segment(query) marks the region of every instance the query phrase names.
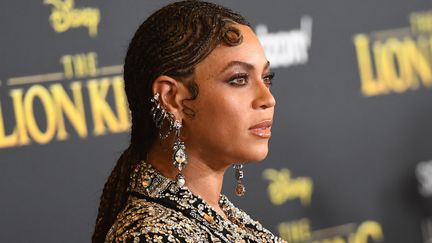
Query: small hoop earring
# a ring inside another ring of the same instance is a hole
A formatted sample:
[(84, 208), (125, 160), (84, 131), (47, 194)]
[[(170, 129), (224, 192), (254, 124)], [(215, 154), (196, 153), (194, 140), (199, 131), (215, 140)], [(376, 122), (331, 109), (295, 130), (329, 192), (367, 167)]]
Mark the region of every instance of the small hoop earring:
[(245, 187), (243, 183), (244, 174), (243, 169), (243, 165), (241, 164), (234, 164), (233, 167), (235, 171), (235, 177), (237, 182), (235, 190), (236, 195), (239, 196), (244, 196), (245, 192)]
[[(159, 136), (161, 140), (165, 139), (171, 134), (174, 124), (175, 119), (174, 115), (166, 110), (164, 106), (160, 103), (159, 99), (160, 95), (159, 93), (156, 93), (150, 100), (153, 105), (151, 108), (152, 117), (154, 122), (156, 126), (159, 130)], [(165, 122), (168, 122), (168, 129), (169, 130), (164, 133), (162, 132), (163, 128)]]

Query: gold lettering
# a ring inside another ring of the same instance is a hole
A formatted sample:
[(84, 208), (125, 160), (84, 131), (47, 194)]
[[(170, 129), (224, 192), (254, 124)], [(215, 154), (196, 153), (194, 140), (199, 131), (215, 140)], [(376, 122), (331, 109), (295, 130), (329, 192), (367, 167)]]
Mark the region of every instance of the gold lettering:
[[(60, 82), (46, 87), (39, 85), (34, 85), (27, 89), (12, 89), (10, 93), (15, 119), (15, 126), (11, 128), (5, 122), (6, 116), (3, 109), (5, 104), (0, 102), (0, 149), (10, 147), (26, 145), (34, 141), (40, 144), (45, 144), (53, 140), (55, 135), (58, 140), (67, 140), (70, 135), (66, 123), (70, 124), (72, 129), (77, 133), (79, 137), (84, 138), (88, 136), (87, 119), (81, 81), (74, 81), (69, 86), (70, 94)], [(105, 78), (88, 80), (86, 86), (88, 92), (90, 109), (90, 115), (93, 119), (94, 126), (92, 130), (92, 135), (103, 135), (109, 133), (117, 133), (127, 131), (130, 127), (130, 115), (124, 90), (124, 82), (121, 75)], [(91, 75), (97, 75), (97, 58), (94, 52), (79, 56), (85, 59), (84, 73)], [(76, 56), (64, 56), (62, 60), (66, 67), (70, 61), (74, 71), (74, 62), (72, 58)]]
[[(49, 143), (53, 137), (55, 133), (56, 129), (56, 117), (55, 108), (53, 102), (49, 93), (43, 86), (39, 85), (33, 85), (28, 91), (24, 98), (24, 107), (28, 130), (32, 138), (37, 142), (41, 144)], [(45, 111), (46, 123), (46, 131), (41, 131), (38, 125), (35, 117), (34, 108), (34, 102), (35, 98), (39, 98)]]
[(368, 239), (370, 238), (376, 242), (381, 241), (382, 241), (383, 237), (383, 232), (381, 227), (379, 223), (372, 221), (365, 221), (358, 227), (357, 231), (352, 239), (352, 243), (368, 243)]
[(93, 135), (102, 135), (106, 133), (105, 122), (110, 132), (116, 133), (125, 131), (125, 126), (115, 115), (110, 106), (107, 102), (106, 97), (108, 93), (110, 87), (112, 83), (109, 78), (105, 78), (100, 81), (96, 80), (89, 80), (87, 86), (89, 91), (90, 101), (91, 108), (94, 121), (94, 128)]
[(98, 27), (100, 20), (100, 13), (99, 9), (95, 8), (74, 8), (74, 0), (44, 0), (44, 4), (51, 5), (53, 6), (52, 12), (50, 16), (50, 21), (51, 25), (56, 32), (61, 33), (66, 31), (71, 28), (86, 27), (91, 37), (96, 37), (98, 32)]
[(292, 199), (299, 198), (303, 206), (310, 205), (313, 188), (313, 183), (311, 179), (306, 177), (301, 177), (294, 179), (291, 178), (291, 172), (287, 169), (282, 169), (278, 171), (274, 169), (266, 169), (263, 173), (263, 177), (271, 181), (268, 187), (268, 191), (271, 202), (275, 205), (280, 205), (288, 200)]
[(24, 95), (23, 89), (15, 89), (10, 92), (10, 95), (12, 98), (14, 108), (14, 112), (16, 121), (16, 127), (18, 135), (18, 145), (26, 145), (30, 143), (30, 138), (27, 131), (26, 123), (26, 119), (23, 101), (23, 93)]
[(80, 137), (86, 137), (88, 133), (87, 130), (85, 114), (84, 106), (80, 82), (75, 82), (70, 85), (70, 88), (72, 91), (74, 102), (72, 102), (61, 84), (55, 84), (50, 87), (56, 107), (57, 111), (58, 119), (58, 129), (57, 138), (60, 140), (64, 140), (68, 138), (68, 134), (66, 130), (65, 125), (63, 114), (66, 116), (73, 126)]
[(318, 243), (369, 243), (370, 238), (374, 242), (379, 242), (383, 240), (383, 234), (382, 229), (379, 223), (372, 221), (366, 221), (360, 224), (354, 232), (354, 227), (348, 226), (340, 226), (314, 231), (311, 230), (311, 224), (307, 217), (296, 221), (286, 222), (279, 223), (277, 227), (280, 236), (289, 242), (294, 243), (301, 243), (305, 242)]
[(98, 73), (98, 69), (97, 54), (94, 52), (90, 52), (86, 54), (86, 63), (88, 72), (88, 76), (95, 77)]
[[(386, 92), (385, 86), (378, 80), (374, 77), (372, 61), (369, 48), (369, 38), (365, 35), (361, 34), (354, 37), (354, 42), (356, 49), (358, 64), (359, 72), (362, 83), (361, 84), (361, 89), (363, 94), (367, 96), (371, 96), (381, 94)], [(379, 50), (374, 50), (375, 55)], [(379, 48), (376, 45), (375, 48)]]
[(12, 133), (8, 135), (6, 134), (4, 121), (1, 104), (0, 105), (0, 148), (2, 148), (11, 147), (16, 145), (18, 141), (18, 136), (16, 126), (14, 129)]
[(407, 68), (406, 62), (404, 62), (405, 59), (402, 52), (402, 46), (398, 40), (394, 38), (389, 38), (383, 46), (382, 58), (378, 60), (382, 62), (381, 68), (383, 75), (383, 79), (387, 87), (391, 89), (395, 92), (400, 93), (405, 92), (409, 87), (407, 84), (406, 80), (402, 78), (403, 74), (402, 74)]
[[(375, 41), (372, 45), (372, 50), (373, 56), (371, 56), (369, 48), (369, 38), (365, 35), (357, 35), (354, 39), (357, 55), (359, 70), (362, 86), (362, 93), (366, 96), (384, 95), (390, 92), (401, 93), (411, 90), (417, 89), (420, 85), (420, 81), (426, 87), (432, 87), (432, 74), (431, 63), (429, 54), (432, 44), (423, 38), (419, 38), (417, 42), (410, 37), (406, 37), (402, 40), (391, 37), (384, 41)], [(373, 68), (375, 62), (376, 74), (374, 76)]]
[(97, 59), (97, 54), (94, 52), (87, 53), (72, 55), (64, 55), (60, 60), (63, 66), (64, 74), (66, 78), (71, 79), (74, 77), (79, 78), (87, 77), (88, 76), (93, 77), (98, 74)]
[(65, 77), (68, 79), (72, 79), (74, 75), (73, 73), (72, 56), (70, 55), (64, 55), (60, 60), (61, 64), (62, 62)]
[(297, 221), (291, 222), (285, 222), (278, 224), (278, 228), (279, 234), (281, 237), (289, 242), (304, 242), (310, 239), (311, 237), (310, 223), (308, 219), (304, 218)]
[(411, 81), (411, 86), (416, 89), (419, 85), (417, 77), (419, 77), (425, 87), (432, 87), (432, 76), (431, 63), (428, 57), (428, 52), (425, 47), (426, 42), (420, 38), (416, 44), (413, 40), (409, 38), (404, 38), (404, 47), (403, 51), (405, 52), (405, 57), (407, 60), (407, 68), (406, 66), (407, 72), (406, 79)]
[(86, 59), (85, 55), (81, 54), (77, 55), (74, 55), (73, 57), (73, 61), (75, 69), (75, 75), (78, 79), (79, 78), (85, 77), (88, 72), (87, 70)]
[(432, 11), (427, 11), (423, 12), (420, 12), (414, 13), (409, 16), (411, 27), (412, 32), (417, 34), (426, 33), (424, 34), (431, 33), (432, 31)]

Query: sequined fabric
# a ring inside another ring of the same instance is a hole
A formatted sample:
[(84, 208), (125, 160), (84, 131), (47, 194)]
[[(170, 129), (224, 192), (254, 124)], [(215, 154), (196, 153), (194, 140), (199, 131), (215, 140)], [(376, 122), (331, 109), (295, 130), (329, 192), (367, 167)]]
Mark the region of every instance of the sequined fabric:
[(175, 182), (163, 176), (150, 165), (143, 161), (138, 164), (132, 175), (128, 191), (130, 195), (127, 203), (106, 236), (106, 243), (119, 242), (242, 242), (287, 242), (275, 236), (258, 222), (253, 220), (244, 212), (235, 207), (224, 195), (220, 196), (219, 205), (229, 219), (222, 218), (214, 209), (198, 196), (193, 194), (185, 187), (179, 188)]

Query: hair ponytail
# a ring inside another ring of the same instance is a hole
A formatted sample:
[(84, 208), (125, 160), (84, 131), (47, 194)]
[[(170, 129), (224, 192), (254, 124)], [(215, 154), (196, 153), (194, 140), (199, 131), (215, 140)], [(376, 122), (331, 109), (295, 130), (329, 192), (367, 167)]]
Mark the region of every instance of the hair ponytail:
[(137, 158), (134, 158), (131, 145), (122, 154), (118, 160), (107, 181), (104, 186), (103, 192), (101, 197), (95, 229), (92, 239), (92, 243), (104, 242), (105, 236), (115, 219), (115, 217), (123, 207), (127, 199), (126, 190), (128, 186), (130, 173), (134, 164), (136, 164)]

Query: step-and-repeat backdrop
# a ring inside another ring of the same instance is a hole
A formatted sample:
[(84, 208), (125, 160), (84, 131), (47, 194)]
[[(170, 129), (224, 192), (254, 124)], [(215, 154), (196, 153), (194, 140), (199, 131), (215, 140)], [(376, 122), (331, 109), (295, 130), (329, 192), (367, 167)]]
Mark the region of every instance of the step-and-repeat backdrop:
[[(272, 89), (277, 100), (276, 114), (269, 154), (266, 161), (245, 166), (246, 195), (240, 199), (234, 195), (234, 178), (232, 170), (227, 172), (223, 191), (237, 205), (274, 232), (292, 243), (314, 242), (319, 243), (432, 243), (432, 3), (428, 0), (389, 0), (377, 1), (309, 0), (297, 1), (275, 0), (217, 1), (239, 11), (247, 17), (261, 40), (277, 76)], [(0, 4), (0, 242), (90, 242), (102, 187), (117, 158), (128, 145), (129, 115), (122, 86), (122, 62), (128, 43), (139, 24), (156, 9), (169, 1), (40, 0), (27, 2), (11, 1)]]

